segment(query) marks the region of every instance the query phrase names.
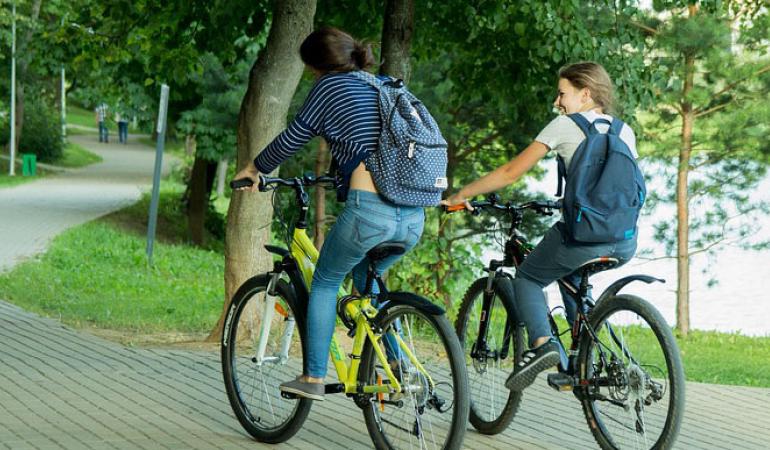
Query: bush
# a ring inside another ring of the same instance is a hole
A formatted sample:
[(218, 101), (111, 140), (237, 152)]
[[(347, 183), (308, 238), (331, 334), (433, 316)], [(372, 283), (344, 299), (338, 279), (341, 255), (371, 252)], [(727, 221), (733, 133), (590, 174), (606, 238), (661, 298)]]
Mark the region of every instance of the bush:
[[(37, 159), (44, 162), (51, 162), (61, 158), (63, 151), (63, 141), (61, 135), (61, 122), (57, 112), (52, 108), (45, 104), (42, 99), (29, 98), (25, 105), (24, 120), (22, 134), (17, 153), (33, 153), (37, 155)], [(10, 117), (0, 117), (0, 144), (6, 145), (10, 136)]]

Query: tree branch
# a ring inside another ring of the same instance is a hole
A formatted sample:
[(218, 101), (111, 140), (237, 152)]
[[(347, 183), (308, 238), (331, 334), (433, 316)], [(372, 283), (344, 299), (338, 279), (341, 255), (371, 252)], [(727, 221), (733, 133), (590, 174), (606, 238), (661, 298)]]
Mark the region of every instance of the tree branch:
[[(770, 72), (770, 65), (767, 65), (753, 73), (734, 82), (727, 85), (721, 90), (713, 95), (712, 97), (716, 98), (734, 89), (742, 83), (754, 77), (761, 75), (766, 72)], [(696, 117), (703, 114), (703, 112), (697, 110), (695, 111)]]
[(500, 131), (495, 131), (497, 132), (492, 133), (475, 145), (466, 149), (465, 151), (459, 152), (456, 156), (456, 160), (460, 161), (466, 158), (469, 154), (479, 150), (482, 147), (490, 143), (500, 136)]
[(632, 20), (629, 20), (628, 23), (635, 27), (636, 27), (649, 33), (654, 35), (658, 35), (659, 34), (659, 30)]

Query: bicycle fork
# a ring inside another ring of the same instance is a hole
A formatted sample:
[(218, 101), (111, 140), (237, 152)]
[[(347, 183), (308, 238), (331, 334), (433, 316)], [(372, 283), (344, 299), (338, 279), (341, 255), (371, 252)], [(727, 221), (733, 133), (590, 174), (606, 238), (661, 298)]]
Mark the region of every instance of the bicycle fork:
[[(262, 314), (262, 324), (259, 337), (256, 356), (256, 365), (260, 366), (266, 363), (286, 363), (296, 322), (293, 316), (289, 315), (280, 305), (277, 301), (275, 288), (281, 275), (280, 271), (272, 273), (265, 293)], [(276, 311), (285, 316), (286, 323), (280, 341), (280, 348), (277, 354), (265, 357), (266, 350), (269, 339), (269, 334)]]

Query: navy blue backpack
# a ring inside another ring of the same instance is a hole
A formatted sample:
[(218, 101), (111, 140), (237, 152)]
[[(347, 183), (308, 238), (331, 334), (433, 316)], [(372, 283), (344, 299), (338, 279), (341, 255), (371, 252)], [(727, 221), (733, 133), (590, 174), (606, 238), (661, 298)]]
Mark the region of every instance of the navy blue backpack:
[[(569, 115), (586, 136), (577, 149), (567, 170), (564, 160), (558, 156), (558, 189), (557, 196), (561, 196), (564, 185), (563, 210), (563, 231), (568, 242), (585, 243), (608, 243), (631, 239), (636, 236), (638, 215), (646, 197), (646, 189), (643, 176), (629, 147), (619, 136), (624, 123), (615, 117), (611, 123), (605, 119), (598, 119), (591, 123), (581, 113)], [(603, 123), (610, 126), (607, 133), (601, 133), (596, 128), (596, 123)]]

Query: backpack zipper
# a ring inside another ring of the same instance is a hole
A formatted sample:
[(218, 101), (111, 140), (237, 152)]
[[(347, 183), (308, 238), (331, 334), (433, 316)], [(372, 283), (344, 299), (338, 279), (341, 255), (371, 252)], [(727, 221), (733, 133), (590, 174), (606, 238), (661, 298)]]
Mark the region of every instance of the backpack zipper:
[(576, 218), (576, 222), (581, 222), (583, 211), (589, 211), (602, 216), (604, 216), (607, 214), (592, 208), (576, 204), (579, 210)]
[(408, 158), (412, 159), (414, 155), (415, 141), (414, 143), (413, 141), (409, 143), (408, 154)]

